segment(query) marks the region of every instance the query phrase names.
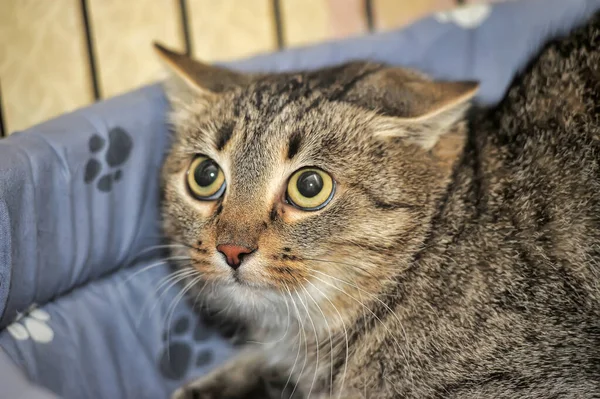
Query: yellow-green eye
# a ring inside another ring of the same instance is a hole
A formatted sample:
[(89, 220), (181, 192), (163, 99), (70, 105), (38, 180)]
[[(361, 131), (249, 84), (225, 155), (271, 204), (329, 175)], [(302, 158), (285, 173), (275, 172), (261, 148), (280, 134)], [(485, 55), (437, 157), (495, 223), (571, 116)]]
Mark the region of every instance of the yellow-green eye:
[(224, 193), (226, 185), (225, 178), (222, 170), (215, 161), (205, 156), (197, 156), (192, 162), (187, 173), (187, 184), (190, 191), (197, 199), (206, 201), (218, 199)]
[(286, 196), (288, 201), (293, 205), (301, 210), (310, 211), (318, 210), (327, 205), (332, 198), (335, 190), (335, 183), (329, 174), (317, 168), (304, 168), (295, 172), (290, 178), (288, 183)]

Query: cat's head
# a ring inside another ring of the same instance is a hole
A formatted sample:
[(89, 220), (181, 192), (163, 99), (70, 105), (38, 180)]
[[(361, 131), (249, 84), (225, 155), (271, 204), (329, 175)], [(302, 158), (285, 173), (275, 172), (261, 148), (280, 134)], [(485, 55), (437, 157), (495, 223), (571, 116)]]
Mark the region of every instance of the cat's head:
[(173, 109), (174, 141), (163, 168), (163, 212), (165, 233), (176, 244), (183, 245), (179, 252), (192, 259), (192, 267), (199, 271), (199, 285), (209, 285), (203, 294), (231, 309), (243, 312), (252, 308), (268, 313), (270, 307), (294, 298), (305, 298), (304, 305), (330, 313), (334, 305), (350, 314), (363, 311), (350, 297), (379, 293), (406, 267), (424, 240), (435, 206), (444, 192), (454, 164), (463, 150), (465, 134), (463, 115), (478, 86), (472, 82), (436, 82), (415, 71), (364, 62), (356, 62), (317, 71), (279, 74), (248, 75), (200, 63), (158, 46), (158, 53), (174, 72), (166, 90)]

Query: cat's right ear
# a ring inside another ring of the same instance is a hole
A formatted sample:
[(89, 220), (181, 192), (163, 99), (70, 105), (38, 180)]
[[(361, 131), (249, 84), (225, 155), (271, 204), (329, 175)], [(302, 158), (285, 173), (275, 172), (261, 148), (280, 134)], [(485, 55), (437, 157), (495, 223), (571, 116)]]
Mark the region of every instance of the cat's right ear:
[(250, 76), (224, 68), (210, 65), (197, 61), (186, 55), (178, 53), (155, 42), (154, 49), (159, 57), (166, 65), (171, 73), (171, 77), (167, 82), (166, 89), (168, 98), (172, 102), (180, 102), (187, 103), (198, 97), (208, 97), (216, 95), (234, 87), (247, 84), (250, 80)]

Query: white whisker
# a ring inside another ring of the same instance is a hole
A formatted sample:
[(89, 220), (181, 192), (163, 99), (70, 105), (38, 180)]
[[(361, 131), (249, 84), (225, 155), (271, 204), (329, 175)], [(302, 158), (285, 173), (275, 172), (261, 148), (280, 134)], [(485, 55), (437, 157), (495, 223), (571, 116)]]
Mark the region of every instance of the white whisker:
[(399, 342), (395, 336), (377, 315), (367, 306), (351, 295), (332, 284), (322, 279), (315, 275), (311, 274), (312, 277), (333, 288), (337, 290), (350, 298), (355, 301), (362, 306), (369, 312), (373, 315), (373, 316), (381, 325), (385, 329), (389, 335), (394, 341), (396, 345), (396, 347), (404, 358), (407, 364), (409, 363), (408, 356), (402, 348)]
[[(192, 305), (192, 309), (196, 310), (197, 308), (198, 301), (201, 297), (202, 294), (206, 288), (209, 284), (209, 283), (205, 281), (203, 285), (198, 292), (195, 297), (194, 301)], [(203, 306), (203, 304), (200, 305)]]
[[(156, 307), (160, 302), (165, 294), (170, 290), (170, 288), (186, 277), (196, 272), (190, 266), (185, 268), (174, 272), (161, 279), (157, 288), (153, 292), (149, 294), (147, 299), (145, 300), (140, 312), (140, 317), (138, 321), (138, 326), (145, 312), (146, 306), (152, 303), (153, 298), (154, 300), (154, 304), (148, 312), (148, 316), (151, 316), (154, 311)], [(166, 287), (161, 294), (160, 291), (165, 285)], [(153, 293), (157, 294), (156, 297), (151, 296)]]
[(336, 312), (340, 318), (343, 327), (345, 340), (345, 355), (344, 368), (339, 392), (338, 393), (338, 399), (340, 399), (343, 391), (343, 388), (347, 371), (347, 365), (349, 354), (349, 346), (347, 330), (342, 316), (338, 309), (324, 293), (307, 279), (305, 277), (305, 281), (318, 291), (329, 302), (332, 307)]
[(150, 252), (154, 250), (172, 248), (188, 248), (187, 246), (180, 244), (162, 244), (160, 245), (154, 245), (146, 248), (137, 253), (136, 257), (138, 257), (146, 253)]
[(326, 317), (322, 309), (318, 303), (305, 287), (303, 288), (311, 299), (315, 304), (317, 308), (320, 312), (326, 325), (328, 331), (330, 348), (330, 398), (333, 394), (332, 392), (333, 386), (333, 366), (334, 362), (333, 355), (333, 341), (332, 336), (331, 329), (328, 322)]
[[(301, 346), (299, 341), (298, 346), (297, 355), (295, 359), (294, 363), (290, 371), (290, 373), (282, 392), (281, 398), (283, 399), (283, 395), (287, 387), (290, 382), (297, 363), (300, 355)], [(299, 313), (297, 308), (295, 304), (290, 290), (286, 284), (285, 288), (290, 299), (298, 317), (298, 322), (302, 325)], [(298, 332), (296, 339), (301, 333), (302, 335), (303, 328), (301, 327)], [(294, 387), (294, 393), (296, 388), (297, 383)], [(289, 398), (290, 398), (294, 395), (292, 394)]]
[[(305, 303), (300, 299), (301, 303), (305, 309), (310, 322), (312, 326), (315, 335), (316, 345), (316, 363), (315, 370), (311, 386), (307, 395), (306, 399), (310, 399), (310, 395), (314, 386), (316, 379), (318, 369), (319, 359), (319, 343), (317, 330), (309, 310)], [(308, 357), (308, 345), (307, 347), (307, 359)]]
[[(397, 321), (399, 326), (402, 331), (405, 340), (408, 344), (408, 336), (405, 330), (401, 321), (392, 309), (384, 302), (375, 295), (361, 288), (355, 283), (353, 284), (344, 280), (335, 277), (320, 271), (314, 270), (312, 271), (317, 272), (327, 277), (337, 281), (348, 285), (358, 290), (359, 294), (362, 292), (366, 293), (371, 299), (376, 301), (386, 308), (391, 316)], [(411, 375), (411, 381), (413, 378), (411, 373)]]
[(180, 260), (184, 261), (185, 260), (190, 260), (192, 259), (186, 256), (173, 256), (171, 257), (164, 258), (156, 262), (146, 266), (139, 270), (135, 272), (122, 281), (121, 284), (125, 284), (126, 283), (136, 276), (144, 272), (159, 266), (166, 264), (171, 261)]
[[(197, 282), (202, 278), (199, 276), (190, 281), (180, 292), (175, 298), (172, 303), (167, 309), (166, 316), (167, 321), (166, 326), (167, 335), (166, 338), (166, 342), (169, 343), (170, 341), (171, 326), (170, 325), (172, 321), (172, 316), (174, 315), (176, 306), (181, 300), (189, 289)], [(167, 356), (170, 364), (170, 345), (167, 345)]]

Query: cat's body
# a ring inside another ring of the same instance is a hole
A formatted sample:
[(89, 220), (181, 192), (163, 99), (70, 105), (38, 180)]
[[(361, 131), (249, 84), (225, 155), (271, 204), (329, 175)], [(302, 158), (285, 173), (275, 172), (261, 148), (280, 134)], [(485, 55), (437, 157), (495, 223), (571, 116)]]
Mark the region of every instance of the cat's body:
[[(515, 83), (502, 103), (493, 110), (477, 112), (469, 126), (459, 120), (473, 91), (471, 84), (429, 87), (418, 75), (370, 64), (354, 64), (321, 73), (259, 77), (224, 76), (226, 83), (174, 99), (179, 137), (165, 165), (165, 225), (168, 236), (187, 247), (177, 250), (191, 257), (202, 274), (203, 302), (249, 325), (252, 342), (237, 360), (176, 394), (192, 397), (248, 397), (263, 376), (273, 376), (305, 396), (316, 398), (567, 398), (600, 397), (600, 16), (564, 40), (551, 44)], [(278, 203), (281, 183), (295, 170), (306, 165), (318, 167), (333, 175), (337, 185), (330, 204), (315, 212), (301, 212)], [(214, 158), (228, 176), (226, 194), (213, 203), (182, 199), (186, 194), (177, 180), (196, 152)], [(236, 241), (253, 250), (250, 260), (229, 270), (213, 247)], [(385, 91), (400, 81), (396, 95)]]
[[(596, 18), (594, 23), (566, 40), (550, 46), (523, 76), (516, 81), (504, 101), (494, 110), (478, 115), (470, 127), (471, 139), (425, 242), (426, 248), (417, 254), (414, 266), (398, 277), (398, 285), (389, 291), (387, 305), (394, 309), (395, 318), (375, 305), (393, 337), (370, 319), (371, 332), (357, 337), (357, 352), (351, 359), (348, 376), (357, 390), (366, 385), (366, 392), (382, 392), (368, 397), (511, 398), (569, 398), (600, 397), (600, 19)], [(407, 359), (393, 352), (396, 339)]]

